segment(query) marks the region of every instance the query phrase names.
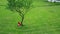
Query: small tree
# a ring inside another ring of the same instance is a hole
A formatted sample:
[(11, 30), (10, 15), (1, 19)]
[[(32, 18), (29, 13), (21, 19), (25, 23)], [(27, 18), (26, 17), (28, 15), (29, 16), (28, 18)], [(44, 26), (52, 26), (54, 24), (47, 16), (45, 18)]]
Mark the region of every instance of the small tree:
[(21, 25), (23, 25), (24, 16), (28, 11), (31, 6), (32, 2), (32, 0), (7, 0), (8, 2), (8, 7), (11, 11), (15, 11), (18, 12), (22, 19), (21, 20)]

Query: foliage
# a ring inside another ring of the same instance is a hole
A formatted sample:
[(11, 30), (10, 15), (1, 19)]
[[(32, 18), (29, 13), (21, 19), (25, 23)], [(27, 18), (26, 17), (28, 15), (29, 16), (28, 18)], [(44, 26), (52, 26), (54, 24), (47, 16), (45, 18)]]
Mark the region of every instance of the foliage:
[(7, 0), (8, 2), (8, 8), (13, 11), (17, 11), (17, 12), (21, 13), (21, 12), (25, 14), (27, 11), (26, 10), (30, 8), (32, 3), (32, 0)]
[(11, 11), (15, 11), (18, 12), (22, 19), (21, 22), (22, 23), (24, 19), (24, 15), (28, 12), (27, 10), (31, 7), (32, 3), (32, 0), (7, 0), (8, 2), (8, 7)]

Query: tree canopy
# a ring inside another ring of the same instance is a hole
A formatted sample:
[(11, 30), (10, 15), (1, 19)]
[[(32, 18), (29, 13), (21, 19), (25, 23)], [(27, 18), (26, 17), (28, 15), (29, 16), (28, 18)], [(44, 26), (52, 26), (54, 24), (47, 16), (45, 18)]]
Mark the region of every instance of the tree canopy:
[(19, 14), (22, 18), (21, 24), (22, 23), (24, 19), (24, 15), (29, 11), (27, 10), (31, 7), (32, 3), (32, 0), (7, 0), (8, 2), (8, 9), (12, 10), (10, 11), (15, 11), (19, 13)]

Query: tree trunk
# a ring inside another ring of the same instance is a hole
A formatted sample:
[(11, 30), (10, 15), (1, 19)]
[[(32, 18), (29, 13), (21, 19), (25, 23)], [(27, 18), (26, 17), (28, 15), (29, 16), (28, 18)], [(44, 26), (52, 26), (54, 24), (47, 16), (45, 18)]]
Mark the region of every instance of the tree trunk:
[(23, 26), (24, 16), (22, 16), (21, 25), (22, 26)]

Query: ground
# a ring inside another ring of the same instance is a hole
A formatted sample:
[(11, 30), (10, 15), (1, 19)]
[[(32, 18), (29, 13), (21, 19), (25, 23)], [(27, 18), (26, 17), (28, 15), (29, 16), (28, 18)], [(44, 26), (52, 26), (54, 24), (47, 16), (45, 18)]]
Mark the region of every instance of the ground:
[(39, 1), (41, 0), (36, 0), (33, 2), (33, 6), (32, 7), (29, 11), (25, 16), (24, 23), (23, 21), (24, 26), (23, 27), (19, 27), (17, 26), (18, 20), (19, 22), (21, 18), (20, 17), (18, 13), (14, 12), (11, 11), (6, 8), (7, 1), (5, 0), (0, 0), (0, 34), (60, 34), (60, 5), (57, 3), (50, 3), (44, 0)]

